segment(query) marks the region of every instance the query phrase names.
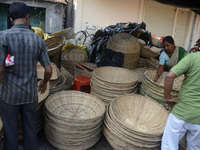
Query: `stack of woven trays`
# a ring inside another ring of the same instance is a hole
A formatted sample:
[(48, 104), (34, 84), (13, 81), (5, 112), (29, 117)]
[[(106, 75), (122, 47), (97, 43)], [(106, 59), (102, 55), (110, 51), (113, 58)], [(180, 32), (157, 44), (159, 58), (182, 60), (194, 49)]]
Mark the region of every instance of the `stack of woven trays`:
[(64, 29), (57, 32), (55, 32), (49, 35), (52, 36), (63, 36), (67, 39), (66, 40), (70, 39), (74, 39), (75, 38), (75, 34), (72, 28), (71, 27)]
[(160, 150), (161, 144), (161, 140), (164, 129), (168, 116), (168, 112), (159, 104), (149, 98), (136, 94), (129, 94), (123, 95), (118, 97), (112, 102), (108, 108), (104, 121), (103, 132), (107, 140), (114, 149), (125, 150), (153, 150)]
[(106, 67), (101, 67), (97, 68), (93, 71), (90, 84), (91, 88), (91, 94), (94, 95), (99, 98), (107, 105), (114, 100), (117, 96), (129, 93), (136, 93), (137, 91), (137, 87), (138, 75), (132, 71), (124, 68), (116, 67), (112, 67), (108, 66)]
[(80, 76), (84, 76), (91, 77), (92, 75), (93, 70), (97, 68), (97, 65), (95, 63), (85, 62), (80, 62), (76, 64), (75, 67), (75, 77)]
[(60, 67), (61, 55), (62, 47), (64, 46), (66, 39), (64, 36), (54, 36), (56, 37), (52, 37), (44, 41), (47, 48), (47, 51), (51, 61), (55, 63), (58, 67)]
[[(165, 78), (168, 72), (163, 72), (158, 81), (156, 83), (152, 80), (155, 78), (157, 71), (155, 70), (149, 70), (144, 73), (144, 75), (145, 77), (142, 83), (140, 92), (142, 96), (143, 95), (147, 96), (155, 100), (159, 103), (163, 105), (165, 108), (164, 97), (164, 84)], [(178, 97), (179, 90), (181, 85), (184, 78), (184, 76), (180, 76), (174, 80), (174, 82), (171, 93), (171, 97), (175, 99)]]
[(78, 91), (74, 91), (68, 90), (70, 91), (65, 91), (59, 92), (48, 97), (45, 103), (44, 115), (45, 117), (45, 124), (44, 128), (46, 137), (49, 142), (57, 149), (69, 149), (73, 150), (82, 149), (87, 149), (95, 144), (99, 139), (101, 135), (103, 118), (104, 118), (105, 106), (101, 100), (94, 96), (87, 93), (82, 92)]
[(113, 36), (108, 40), (106, 48), (118, 52), (124, 53), (124, 61), (122, 66), (123, 68), (132, 69), (137, 68), (137, 64), (139, 60), (140, 52), (140, 45), (136, 38), (132, 35), (127, 33), (118, 33)]

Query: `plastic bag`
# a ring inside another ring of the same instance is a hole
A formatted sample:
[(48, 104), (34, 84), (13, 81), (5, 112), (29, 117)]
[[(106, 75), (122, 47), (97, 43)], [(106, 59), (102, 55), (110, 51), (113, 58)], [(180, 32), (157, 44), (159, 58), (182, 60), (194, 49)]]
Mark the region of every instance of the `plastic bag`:
[(103, 49), (102, 52), (100, 59), (100, 60), (97, 64), (98, 67), (105, 66), (112, 66), (121, 67), (123, 65), (124, 59), (124, 54), (120, 52), (116, 52), (112, 50), (108, 49)]

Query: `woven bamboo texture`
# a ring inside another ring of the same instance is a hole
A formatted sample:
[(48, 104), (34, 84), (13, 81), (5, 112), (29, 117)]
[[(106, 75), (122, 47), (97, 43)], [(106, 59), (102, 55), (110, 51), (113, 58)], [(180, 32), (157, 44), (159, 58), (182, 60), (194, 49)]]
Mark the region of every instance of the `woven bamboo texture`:
[(161, 105), (150, 99), (140, 95), (136, 94), (127, 94), (118, 97), (112, 102), (108, 108), (104, 121), (103, 132), (106, 138), (111, 145), (115, 149), (126, 149), (149, 150), (153, 150), (160, 149), (161, 141), (162, 136), (166, 122), (168, 117), (168, 113)]
[(44, 41), (47, 48), (47, 50), (49, 57), (54, 57), (56, 54), (61, 52), (62, 48), (65, 43), (66, 40), (65, 37), (61, 36), (54, 36), (56, 37), (52, 37), (48, 39), (47, 39)]
[(52, 36), (63, 36), (67, 39), (66, 40), (70, 39), (74, 39), (75, 38), (75, 34), (72, 28), (70, 28), (72, 27), (68, 28), (55, 32), (49, 35)]
[(57, 92), (61, 92), (60, 91), (66, 90), (67, 87), (66, 82), (66, 77), (65, 76), (61, 74), (59, 78), (59, 81), (54, 87), (50, 87), (49, 91), (49, 95), (53, 94)]
[(118, 33), (113, 36), (108, 40), (106, 48), (110, 49), (114, 51), (124, 53), (124, 61), (122, 67), (129, 69), (132, 69), (137, 68), (137, 64), (139, 59), (140, 53), (140, 45), (136, 38), (133, 36), (127, 33)]
[(109, 105), (109, 103), (113, 101), (116, 97), (129, 93), (136, 93), (137, 91), (138, 75), (130, 70), (124, 68), (116, 67), (100, 67), (98, 68), (97, 68), (93, 71), (90, 83), (91, 89), (91, 94), (94, 95), (99, 98), (103, 101), (105, 105)]
[[(59, 70), (57, 66), (53, 63), (51, 61), (52, 72), (52, 76), (50, 80), (55, 80), (59, 78)], [(38, 62), (37, 65), (37, 78), (39, 79), (43, 79), (44, 78), (44, 74), (45, 70), (43, 66)]]
[(71, 90), (73, 88), (74, 82), (74, 78), (65, 68), (61, 66), (61, 73), (64, 77), (65, 75), (66, 81), (66, 90)]
[[(80, 76), (84, 76), (91, 77), (92, 76), (92, 72), (94, 71), (87, 69), (83, 68), (85, 69), (78, 67), (76, 64), (75, 66), (75, 77)], [(80, 62), (88, 66), (93, 69), (96, 69), (97, 67), (98, 66), (94, 63), (86, 62)]]
[(160, 51), (154, 51), (156, 50), (149, 48), (151, 47), (145, 46), (141, 46), (140, 52), (140, 56), (145, 57), (143, 58), (148, 58), (149, 60), (149, 58), (158, 56)]
[(94, 145), (99, 139), (101, 135), (102, 122), (104, 117), (105, 110), (105, 106), (100, 99), (96, 97), (86, 93), (78, 91), (63, 91), (54, 94), (48, 97), (48, 98), (45, 102), (44, 117), (45, 115), (45, 134), (48, 140), (52, 145), (58, 149), (66, 149), (66, 147), (73, 150), (80, 149), (86, 149)]
[[(162, 104), (162, 106), (166, 108), (166, 106), (164, 102), (164, 84), (165, 78), (167, 74), (167, 72), (163, 72), (158, 81), (155, 83), (153, 80), (156, 75), (157, 70), (147, 70), (144, 74), (144, 76), (141, 87), (140, 92), (141, 95), (147, 96), (153, 99), (157, 102), (161, 104)], [(180, 87), (184, 78), (184, 76), (180, 76), (174, 80), (174, 83), (171, 92), (171, 97), (175, 99), (177, 99), (179, 92)]]

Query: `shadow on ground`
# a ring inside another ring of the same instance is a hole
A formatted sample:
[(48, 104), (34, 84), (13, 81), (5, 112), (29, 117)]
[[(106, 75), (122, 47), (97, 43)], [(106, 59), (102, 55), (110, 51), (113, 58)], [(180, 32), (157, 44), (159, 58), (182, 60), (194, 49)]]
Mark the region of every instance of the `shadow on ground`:
[[(42, 130), (38, 133), (37, 138), (38, 136), (38, 150), (58, 150), (50, 144), (47, 140), (44, 133), (44, 130)], [(87, 150), (114, 150), (107, 141), (105, 137), (103, 135), (102, 133), (102, 135), (98, 142), (92, 147)], [(3, 140), (1, 137), (0, 142), (0, 150), (3, 150)], [(19, 150), (23, 150), (22, 142), (19, 142)]]

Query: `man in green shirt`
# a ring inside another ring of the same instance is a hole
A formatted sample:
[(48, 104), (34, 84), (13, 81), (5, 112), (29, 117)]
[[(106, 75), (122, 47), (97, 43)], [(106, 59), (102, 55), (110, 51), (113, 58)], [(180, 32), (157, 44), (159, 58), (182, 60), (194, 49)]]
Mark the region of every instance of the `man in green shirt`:
[[(181, 138), (187, 133), (187, 150), (200, 150), (200, 52), (190, 54), (185, 57), (175, 66), (171, 70), (168, 74), (165, 79), (164, 94), (164, 100), (168, 107), (171, 112), (168, 118), (162, 140), (162, 150), (178, 150), (178, 145)], [(174, 79), (183, 74), (185, 77), (182, 84), (180, 89), (178, 98), (177, 100), (171, 99), (171, 91), (173, 84)]]

